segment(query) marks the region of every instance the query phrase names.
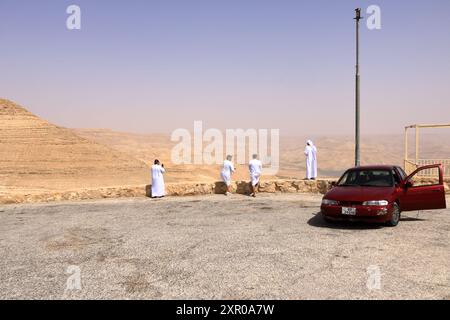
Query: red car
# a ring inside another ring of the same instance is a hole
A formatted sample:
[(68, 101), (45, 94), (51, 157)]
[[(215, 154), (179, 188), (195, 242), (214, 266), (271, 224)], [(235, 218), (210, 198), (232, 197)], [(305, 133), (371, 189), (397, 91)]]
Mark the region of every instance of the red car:
[[(342, 220), (372, 222), (385, 223), (391, 226), (396, 226), (400, 219), (401, 211), (408, 211), (438, 209), (446, 209), (445, 191), (443, 180), (443, 170), (441, 165), (430, 165), (419, 168), (408, 177), (403, 169), (397, 166), (377, 165), (379, 166), (364, 166), (348, 169), (326, 194), (323, 198), (321, 208), (322, 215), (326, 221)], [(424, 169), (429, 172), (435, 172), (438, 179), (417, 179), (417, 174)]]

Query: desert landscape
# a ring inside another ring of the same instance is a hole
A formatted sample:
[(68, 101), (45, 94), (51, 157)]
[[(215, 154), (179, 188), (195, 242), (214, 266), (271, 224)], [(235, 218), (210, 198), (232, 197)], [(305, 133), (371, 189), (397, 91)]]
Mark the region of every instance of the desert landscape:
[[(108, 129), (74, 129), (60, 127), (34, 115), (25, 108), (9, 100), (0, 99), (0, 198), (5, 202), (18, 202), (24, 196), (34, 196), (35, 200), (44, 200), (53, 194), (69, 193), (69, 198), (76, 198), (87, 192), (91, 194), (84, 197), (91, 198), (93, 193), (98, 192), (98, 197), (103, 197), (109, 192), (111, 196), (133, 196), (145, 194), (144, 187), (150, 183), (149, 169), (154, 159), (158, 158), (166, 165), (167, 171), (165, 179), (168, 184), (188, 184), (199, 187), (199, 184), (212, 184), (219, 180), (220, 165), (175, 165), (170, 162), (171, 149), (176, 144), (170, 140), (170, 134), (139, 134), (115, 131)], [(318, 150), (319, 172), (320, 178), (336, 178), (347, 168), (353, 166), (354, 146), (351, 136), (313, 137)], [(362, 140), (362, 164), (402, 164), (403, 156), (403, 136), (399, 135), (364, 136)], [(297, 179), (303, 179), (305, 172), (303, 149), (307, 136), (286, 136), (280, 135), (280, 169), (277, 175), (264, 177), (265, 181)], [(427, 134), (422, 137), (421, 154), (430, 158), (450, 158), (450, 135)], [(234, 180), (243, 182), (248, 179), (247, 166), (238, 164)], [(292, 186), (299, 191), (300, 186)]]

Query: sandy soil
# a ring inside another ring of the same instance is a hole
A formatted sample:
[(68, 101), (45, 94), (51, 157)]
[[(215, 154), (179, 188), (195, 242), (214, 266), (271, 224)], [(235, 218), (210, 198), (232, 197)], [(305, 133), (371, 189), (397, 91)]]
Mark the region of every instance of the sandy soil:
[(34, 192), (38, 190), (48, 191), (65, 190), (75, 188), (89, 188), (110, 185), (145, 184), (149, 180), (147, 166), (140, 161), (128, 155), (114, 149), (80, 137), (74, 134), (71, 130), (53, 125), (33, 115), (23, 108), (9, 101), (0, 99), (0, 180), (1, 192)]

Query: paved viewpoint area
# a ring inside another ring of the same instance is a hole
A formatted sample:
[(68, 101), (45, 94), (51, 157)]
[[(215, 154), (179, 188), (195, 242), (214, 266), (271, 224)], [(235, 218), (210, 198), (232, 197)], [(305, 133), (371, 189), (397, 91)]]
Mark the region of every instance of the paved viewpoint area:
[(220, 195), (174, 198), (159, 200), (143, 199), (109, 200), (90, 202), (0, 206), (0, 298), (67, 299), (192, 299), (312, 299), (379, 298), (394, 299), (403, 298), (450, 299), (450, 210), (406, 213), (396, 228), (356, 224), (326, 224), (318, 214), (321, 196), (295, 194), (291, 195), (264, 194), (255, 199), (237, 195), (227, 198)]

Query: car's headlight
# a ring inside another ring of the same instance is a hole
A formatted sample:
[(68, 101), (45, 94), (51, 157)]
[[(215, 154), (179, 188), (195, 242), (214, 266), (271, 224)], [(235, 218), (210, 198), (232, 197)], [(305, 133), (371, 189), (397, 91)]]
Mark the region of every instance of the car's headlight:
[(386, 206), (388, 205), (388, 201), (384, 200), (378, 200), (376, 201), (367, 201), (363, 202), (363, 205), (368, 206)]
[(334, 200), (324, 199), (322, 201), (322, 205), (338, 205), (338, 202)]

